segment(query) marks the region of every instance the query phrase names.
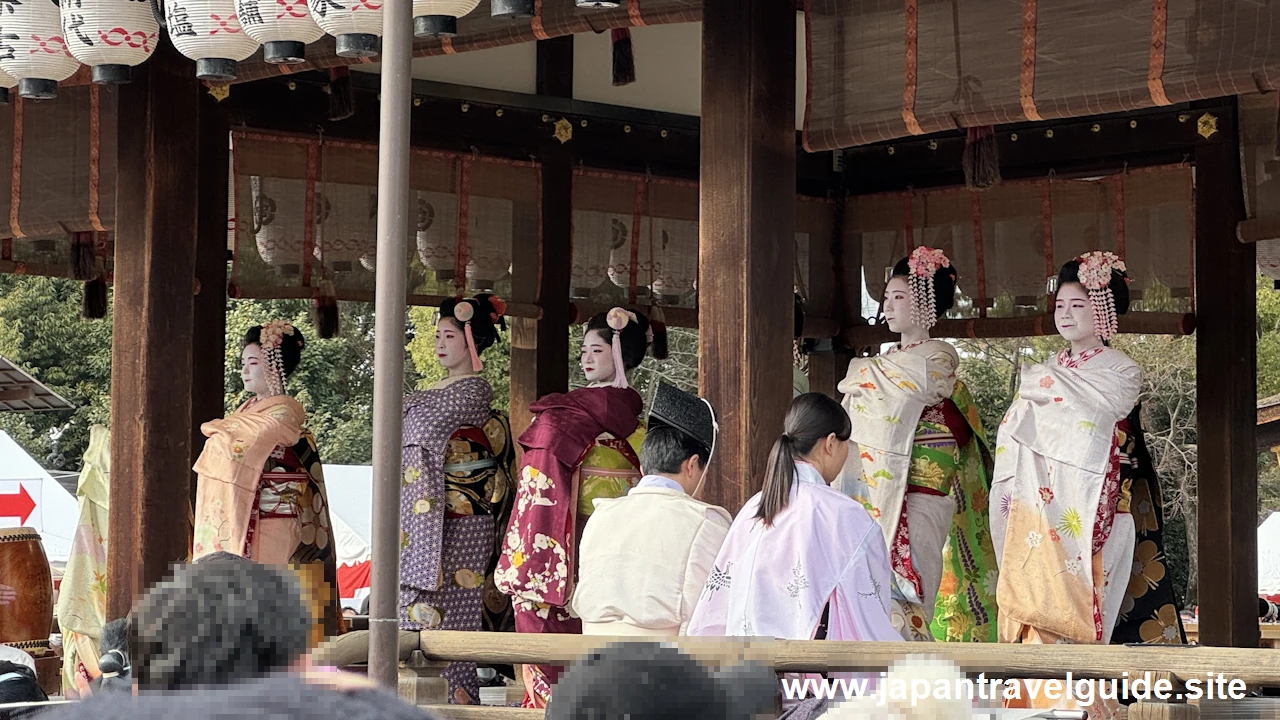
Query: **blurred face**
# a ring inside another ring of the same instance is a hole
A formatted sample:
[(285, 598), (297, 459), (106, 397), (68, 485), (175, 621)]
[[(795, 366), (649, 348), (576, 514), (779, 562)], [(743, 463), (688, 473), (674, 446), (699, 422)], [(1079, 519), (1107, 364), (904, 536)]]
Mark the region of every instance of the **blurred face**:
[(470, 357), (463, 330), (454, 318), (442, 318), (437, 325), (435, 335), (435, 351), (439, 362), (447, 370), (451, 371), (461, 367), (465, 364), (469, 367)]
[(907, 278), (902, 276), (895, 276), (890, 279), (886, 286), (884, 301), (884, 312), (885, 318), (891, 332), (900, 334), (910, 328), (919, 327), (912, 319), (912, 298)]
[(615, 366), (613, 360), (611, 342), (611, 336), (606, 340), (601, 331), (595, 330), (586, 334), (581, 352), (581, 366), (588, 383), (605, 383), (612, 382), (615, 377)]
[(260, 346), (255, 343), (244, 348), (242, 352), (242, 381), (245, 391), (255, 395), (264, 396), (268, 394), (266, 379), (267, 365)]
[(1055, 323), (1058, 331), (1062, 337), (1073, 343), (1090, 339), (1096, 336), (1091, 303), (1086, 289), (1079, 283), (1069, 283), (1060, 287), (1056, 296), (1055, 311)]

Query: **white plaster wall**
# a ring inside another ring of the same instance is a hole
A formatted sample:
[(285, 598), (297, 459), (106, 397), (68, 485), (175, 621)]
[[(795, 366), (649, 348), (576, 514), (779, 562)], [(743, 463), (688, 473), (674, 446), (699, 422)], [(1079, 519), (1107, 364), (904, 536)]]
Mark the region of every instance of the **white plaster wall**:
[[(622, 87), (613, 87), (611, 74), (612, 52), (610, 33), (575, 35), (574, 62), (574, 97), (580, 100), (699, 116), (701, 97), (701, 22), (631, 28), (636, 67), (636, 82)], [(797, 13), (796, 112), (796, 129), (803, 127), (806, 76), (804, 18), (802, 13)]]
[[(612, 86), (612, 47), (610, 32), (574, 35), (574, 98), (587, 101), (689, 115), (700, 116), (701, 86), (701, 23), (683, 23), (632, 28), (637, 82), (621, 87)], [(418, 58), (413, 61), (413, 78), (498, 90), (532, 94), (536, 92), (536, 48), (534, 42), (445, 56)], [(797, 12), (796, 111), (796, 129), (802, 128), (806, 93), (804, 14)], [(353, 70), (378, 72), (378, 65), (354, 65)]]

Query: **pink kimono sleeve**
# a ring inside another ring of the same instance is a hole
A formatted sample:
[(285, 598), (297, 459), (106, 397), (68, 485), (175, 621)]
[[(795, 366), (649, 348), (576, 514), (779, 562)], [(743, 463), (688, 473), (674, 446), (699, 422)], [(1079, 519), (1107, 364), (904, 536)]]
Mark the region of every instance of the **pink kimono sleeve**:
[(886, 550), (878, 527), (873, 525), (867, 532), (836, 586), (832, 598), (827, 639), (901, 642), (903, 636), (892, 627), (889, 605), (892, 582)]

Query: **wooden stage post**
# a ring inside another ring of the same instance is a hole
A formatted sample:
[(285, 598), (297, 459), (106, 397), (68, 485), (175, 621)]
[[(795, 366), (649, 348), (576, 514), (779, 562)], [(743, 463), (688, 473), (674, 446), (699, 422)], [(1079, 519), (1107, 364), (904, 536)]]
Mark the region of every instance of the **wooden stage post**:
[[(199, 104), (199, 162), (195, 276), (199, 285), (194, 301), (194, 320), (192, 330), (191, 419), (191, 462), (193, 466), (203, 449), (205, 438), (200, 429), (200, 424), (225, 415), (225, 364), (228, 254), (227, 250), (229, 147), (229, 121), (227, 111), (208, 93), (201, 93)], [(196, 481), (193, 471), (190, 492), (193, 509), (195, 504)]]
[[(572, 158), (567, 148), (549, 146), (537, 156), (541, 165), (541, 222), (535, 221), (529, 229), (541, 227), (541, 238), (534, 233), (523, 233), (513, 249), (513, 301), (540, 304), (542, 311), (541, 319), (511, 318), (510, 419), (513, 436), (518, 437), (533, 420), (528, 406), (547, 393), (567, 391), (570, 359), (568, 327), (570, 323), (570, 253), (572, 222)], [(573, 36), (537, 42), (537, 88), (540, 95), (571, 98), (573, 82)]]
[(1254, 436), (1256, 419), (1256, 268), (1255, 245), (1236, 241), (1236, 228), (1244, 213), (1234, 114), (1218, 113), (1219, 142), (1199, 145), (1195, 153), (1196, 195), (1195, 291), (1198, 315), (1205, 319), (1197, 328), (1198, 551), (1199, 627), (1200, 642), (1207, 645), (1256, 648), (1260, 640), (1257, 610), (1257, 462)]
[(112, 361), (112, 474), (108, 550), (108, 619), (123, 617), (141, 592), (167, 574), (171, 563), (185, 559), (188, 551), (191, 455), (192, 365), (198, 193), (197, 170), (199, 85), (191, 65), (163, 39), (152, 59), (133, 69), (132, 83), (120, 87), (115, 262), (115, 294)]
[(773, 440), (782, 432), (782, 421), (791, 400), (792, 272), (777, 269), (794, 267), (796, 168), (795, 105), (795, 4), (790, 0), (703, 0), (700, 214), (699, 353), (700, 392), (711, 402), (718, 416), (720, 435), (705, 500), (735, 512), (760, 486)]

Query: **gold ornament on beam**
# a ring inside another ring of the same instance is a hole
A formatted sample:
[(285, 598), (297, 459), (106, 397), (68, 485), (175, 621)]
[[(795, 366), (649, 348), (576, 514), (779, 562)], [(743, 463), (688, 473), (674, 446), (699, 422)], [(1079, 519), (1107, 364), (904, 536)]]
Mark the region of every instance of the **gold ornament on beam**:
[(230, 93), (230, 88), (229, 84), (224, 83), (220, 84), (210, 84), (208, 88), (208, 92), (217, 102), (221, 102), (228, 98)]
[(562, 118), (555, 123), (554, 137), (563, 144), (572, 139), (573, 131), (572, 125), (566, 118)]
[(1206, 139), (1210, 138), (1218, 132), (1217, 117), (1210, 113), (1206, 113), (1198, 119), (1197, 130), (1199, 135)]

